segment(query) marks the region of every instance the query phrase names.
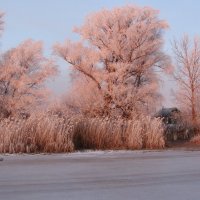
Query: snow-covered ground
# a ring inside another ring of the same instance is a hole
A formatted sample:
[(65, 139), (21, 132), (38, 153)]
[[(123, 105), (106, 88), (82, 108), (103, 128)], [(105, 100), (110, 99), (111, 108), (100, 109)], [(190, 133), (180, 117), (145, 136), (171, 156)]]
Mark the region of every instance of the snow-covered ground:
[(4, 160), (0, 162), (0, 200), (92, 200), (122, 200), (126, 199), (135, 200), (187, 200), (199, 199), (200, 195), (200, 151), (178, 151), (172, 150), (170, 151), (100, 151), (92, 152), (92, 151), (67, 154), (39, 155), (0, 155)]

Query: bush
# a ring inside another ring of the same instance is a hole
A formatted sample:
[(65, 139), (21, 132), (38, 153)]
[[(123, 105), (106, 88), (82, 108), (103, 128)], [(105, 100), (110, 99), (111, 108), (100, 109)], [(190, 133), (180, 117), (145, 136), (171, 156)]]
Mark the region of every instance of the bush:
[(197, 144), (195, 145), (200, 145), (200, 134), (197, 135), (192, 138), (191, 137), (190, 143)]

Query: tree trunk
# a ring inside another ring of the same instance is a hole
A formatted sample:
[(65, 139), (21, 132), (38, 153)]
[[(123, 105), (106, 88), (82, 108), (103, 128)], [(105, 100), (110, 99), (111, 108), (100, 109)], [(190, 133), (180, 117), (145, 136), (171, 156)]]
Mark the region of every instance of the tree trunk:
[(192, 117), (192, 123), (195, 124), (196, 124), (196, 115), (195, 102), (195, 93), (193, 85), (192, 88), (192, 93), (191, 98), (192, 96), (191, 101), (192, 101), (191, 103), (192, 109), (191, 107)]

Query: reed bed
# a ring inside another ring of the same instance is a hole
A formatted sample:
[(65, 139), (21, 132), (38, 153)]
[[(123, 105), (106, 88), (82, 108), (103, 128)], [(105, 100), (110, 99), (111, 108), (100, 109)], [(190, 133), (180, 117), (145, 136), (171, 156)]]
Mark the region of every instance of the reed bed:
[(69, 152), (73, 151), (73, 144), (71, 139), (73, 130), (73, 123), (69, 120), (65, 120), (61, 118), (54, 116), (48, 116), (44, 114), (37, 115), (33, 115), (26, 120), (6, 119), (0, 122), (0, 153), (36, 153), (41, 152), (48, 153)]
[(124, 121), (125, 120), (118, 120), (92, 119), (86, 119), (79, 122), (75, 127), (73, 135), (73, 141), (75, 149), (128, 149), (132, 150), (137, 149), (159, 149), (165, 147), (164, 132), (162, 122), (158, 119), (152, 119), (149, 117), (141, 117), (141, 119)]
[(48, 153), (71, 152), (75, 150), (91, 149), (98, 150), (113, 149), (111, 150), (122, 149), (128, 149), (132, 150), (137, 149), (157, 149), (164, 148), (165, 144), (165, 139), (164, 141), (162, 122), (158, 119), (154, 119), (145, 116), (139, 119), (131, 120), (117, 120), (93, 118), (89, 119), (80, 117), (78, 118), (73, 117), (65, 118), (54, 115), (46, 114), (34, 114), (27, 119), (5, 119), (0, 121), (0, 153)]

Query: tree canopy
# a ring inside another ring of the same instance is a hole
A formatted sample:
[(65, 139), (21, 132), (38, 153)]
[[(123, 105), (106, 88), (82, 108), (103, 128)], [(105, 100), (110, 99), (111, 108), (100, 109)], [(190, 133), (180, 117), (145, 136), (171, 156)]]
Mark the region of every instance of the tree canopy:
[(80, 35), (81, 40), (77, 42), (73, 42), (68, 40), (63, 44), (55, 44), (55, 50), (56, 54), (63, 58), (65, 61), (71, 65), (75, 75), (74, 84), (80, 84), (78, 80), (83, 79), (82, 86), (84, 83), (83, 90), (91, 84), (93, 89), (85, 92), (84, 96), (88, 95), (88, 92), (92, 94), (94, 90), (98, 92), (101, 97), (95, 100), (101, 100), (101, 106), (97, 107), (91, 107), (90, 112), (95, 111), (97, 115), (102, 115), (111, 116), (113, 113), (125, 118), (129, 118), (133, 115), (140, 113), (141, 111), (146, 112), (152, 107), (152, 101), (159, 99), (158, 88), (158, 77), (156, 73), (156, 69), (165, 69), (169, 62), (169, 58), (163, 51), (163, 31), (169, 27), (166, 21), (158, 19), (158, 11), (147, 7), (126, 6), (109, 10), (105, 9), (96, 13), (89, 15), (82, 26), (73, 30)]

